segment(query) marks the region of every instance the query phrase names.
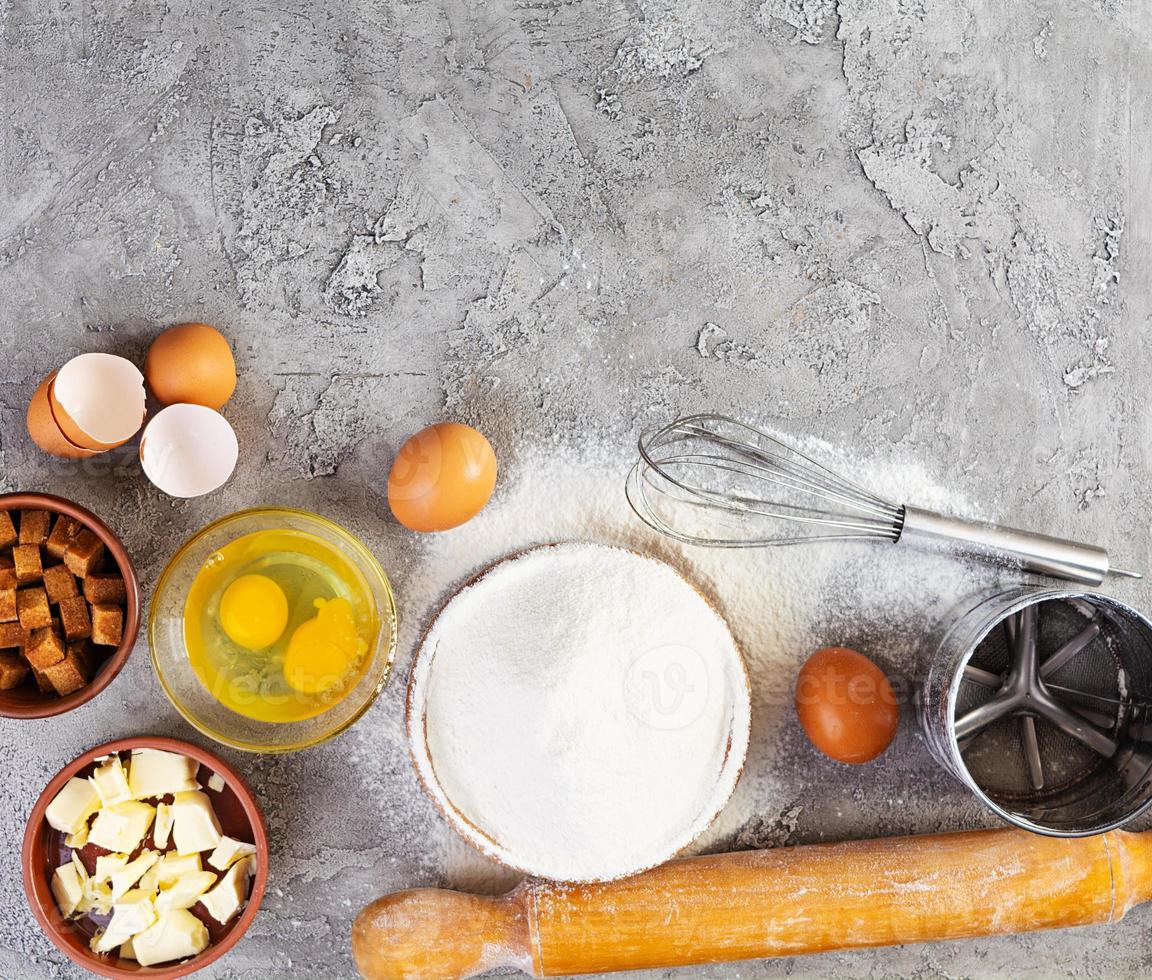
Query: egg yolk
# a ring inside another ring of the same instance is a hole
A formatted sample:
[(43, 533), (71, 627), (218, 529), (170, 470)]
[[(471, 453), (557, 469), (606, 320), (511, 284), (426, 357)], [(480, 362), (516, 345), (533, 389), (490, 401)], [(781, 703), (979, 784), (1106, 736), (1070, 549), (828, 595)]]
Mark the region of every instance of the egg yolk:
[(250, 650), (258, 650), (272, 645), (283, 633), (289, 618), (288, 601), (281, 587), (270, 578), (257, 574), (245, 574), (235, 579), (225, 590), (220, 601), (219, 614), (220, 624), (226, 635), (236, 644)]
[(314, 604), (318, 611), (314, 618), (303, 623), (297, 628), (290, 639), (283, 668), (286, 681), (294, 689), (305, 694), (319, 694), (342, 683), (352, 667), (361, 650), (352, 607), (348, 600), (340, 597), (329, 600), (316, 599)]

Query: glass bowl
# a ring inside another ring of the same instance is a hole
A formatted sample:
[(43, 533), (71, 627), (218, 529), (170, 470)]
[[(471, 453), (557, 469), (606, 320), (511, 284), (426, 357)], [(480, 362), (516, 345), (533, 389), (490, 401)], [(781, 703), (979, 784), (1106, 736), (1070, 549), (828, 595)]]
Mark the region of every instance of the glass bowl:
[[(291, 752), (319, 744), (349, 727), (368, 709), (390, 678), (396, 645), (396, 610), (392, 588), (382, 567), (359, 540), (337, 524), (312, 513), (284, 508), (259, 508), (233, 513), (201, 529), (176, 552), (159, 579), (151, 604), (148, 633), (154, 670), (167, 696), (189, 723), (213, 739), (241, 750), (257, 752)], [(184, 608), (189, 589), (199, 570), (218, 549), (245, 535), (265, 530), (292, 530), (311, 534), (337, 550), (360, 572), (375, 607), (376, 632), (367, 652), (368, 662), (359, 680), (339, 702), (315, 716), (295, 721), (269, 722), (247, 717), (222, 704), (209, 692), (189, 660), (184, 637)]]

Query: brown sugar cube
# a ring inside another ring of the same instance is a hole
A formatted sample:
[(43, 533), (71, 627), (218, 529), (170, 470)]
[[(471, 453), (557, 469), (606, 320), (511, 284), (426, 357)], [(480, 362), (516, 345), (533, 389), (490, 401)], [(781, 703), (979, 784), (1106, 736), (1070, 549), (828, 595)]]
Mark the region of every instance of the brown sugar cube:
[(0, 549), (5, 549), (15, 545), (18, 541), (18, 535), (14, 524), (8, 511), (0, 511)]
[(88, 638), (92, 632), (92, 624), (90, 619), (88, 602), (80, 595), (63, 599), (59, 604), (59, 613), (64, 636), (68, 641)]
[(15, 588), (17, 584), (16, 574), (13, 562), (9, 555), (0, 555), (0, 589)]
[(34, 545), (38, 547), (44, 544), (48, 538), (52, 517), (50, 511), (40, 510), (22, 510), (20, 514), (19, 541), (20, 545)]
[(51, 603), (59, 603), (64, 599), (79, 596), (79, 588), (76, 579), (66, 565), (57, 565), (45, 569), (43, 573), (43, 584)]
[(80, 523), (66, 515), (58, 515), (45, 544), (46, 551), (55, 558), (62, 560), (68, 546), (77, 532), (81, 527)]
[(4, 588), (0, 590), (0, 623), (7, 623), (16, 621), (18, 617), (16, 597), (16, 590), (13, 588)]
[(81, 665), (87, 677), (91, 677), (98, 658), (94, 648), (88, 638), (66, 642), (66, 655), (73, 655)]
[(26, 659), (37, 671), (43, 671), (64, 658), (66, 651), (65, 647), (58, 633), (51, 627), (36, 630), (29, 635), (24, 653)]
[(22, 544), (12, 548), (12, 555), (15, 573), (18, 584), (25, 584), (41, 580), (43, 570), (39, 546)]
[(118, 646), (122, 640), (123, 628), (123, 611), (118, 605), (101, 603), (92, 605), (91, 610), (91, 638), (95, 644), (107, 646)]
[(66, 652), (65, 656), (57, 663), (44, 669), (43, 673), (58, 695), (62, 696), (72, 693), (87, 684), (87, 673), (84, 666), (74, 653)]
[(89, 528), (81, 528), (76, 533), (66, 550), (64, 556), (64, 561), (70, 571), (79, 578), (83, 578), (98, 568), (104, 553), (104, 544)]
[(41, 693), (48, 694), (55, 694), (55, 689), (48, 678), (40, 670), (33, 666), (32, 673), (36, 683)]
[(19, 655), (7, 652), (0, 652), (0, 690), (11, 690), (23, 683), (28, 674), (28, 666)]
[(20, 624), (25, 631), (37, 630), (51, 625), (52, 619), (47, 593), (43, 587), (19, 589), (16, 594), (18, 617)]
[(25, 634), (23, 629), (18, 622), (5, 622), (0, 624), (0, 649), (17, 649), (23, 647)]
[(105, 571), (95, 572), (83, 578), (83, 594), (91, 604), (124, 604), (126, 600), (126, 588), (124, 580), (118, 572)]

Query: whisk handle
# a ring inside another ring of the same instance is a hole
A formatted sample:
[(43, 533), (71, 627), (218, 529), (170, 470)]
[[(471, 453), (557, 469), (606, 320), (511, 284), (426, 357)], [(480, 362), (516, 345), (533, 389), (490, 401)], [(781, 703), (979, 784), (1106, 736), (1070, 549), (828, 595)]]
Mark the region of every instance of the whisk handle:
[(1109, 571), (1109, 555), (1101, 548), (1032, 532), (986, 523), (963, 520), (905, 505), (898, 543), (934, 543), (946, 546), (951, 550), (1034, 572), (1092, 586), (1100, 585)]

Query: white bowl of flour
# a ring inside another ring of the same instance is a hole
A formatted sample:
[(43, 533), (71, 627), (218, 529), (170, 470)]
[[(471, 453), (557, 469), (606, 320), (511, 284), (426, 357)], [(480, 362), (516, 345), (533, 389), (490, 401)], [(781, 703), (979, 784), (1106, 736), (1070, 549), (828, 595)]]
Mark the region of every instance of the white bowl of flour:
[(413, 757), (424, 786), (457, 830), (483, 853), (527, 874), (564, 881), (604, 881), (633, 874), (662, 863), (690, 845), (714, 820), (731, 795), (744, 765), (750, 734), (750, 689), (743, 658), (725, 622), (693, 587), (667, 564), (618, 547), (573, 543), (536, 548), (501, 561), (456, 594), (438, 615), (417, 653), (408, 691), (408, 727)]

